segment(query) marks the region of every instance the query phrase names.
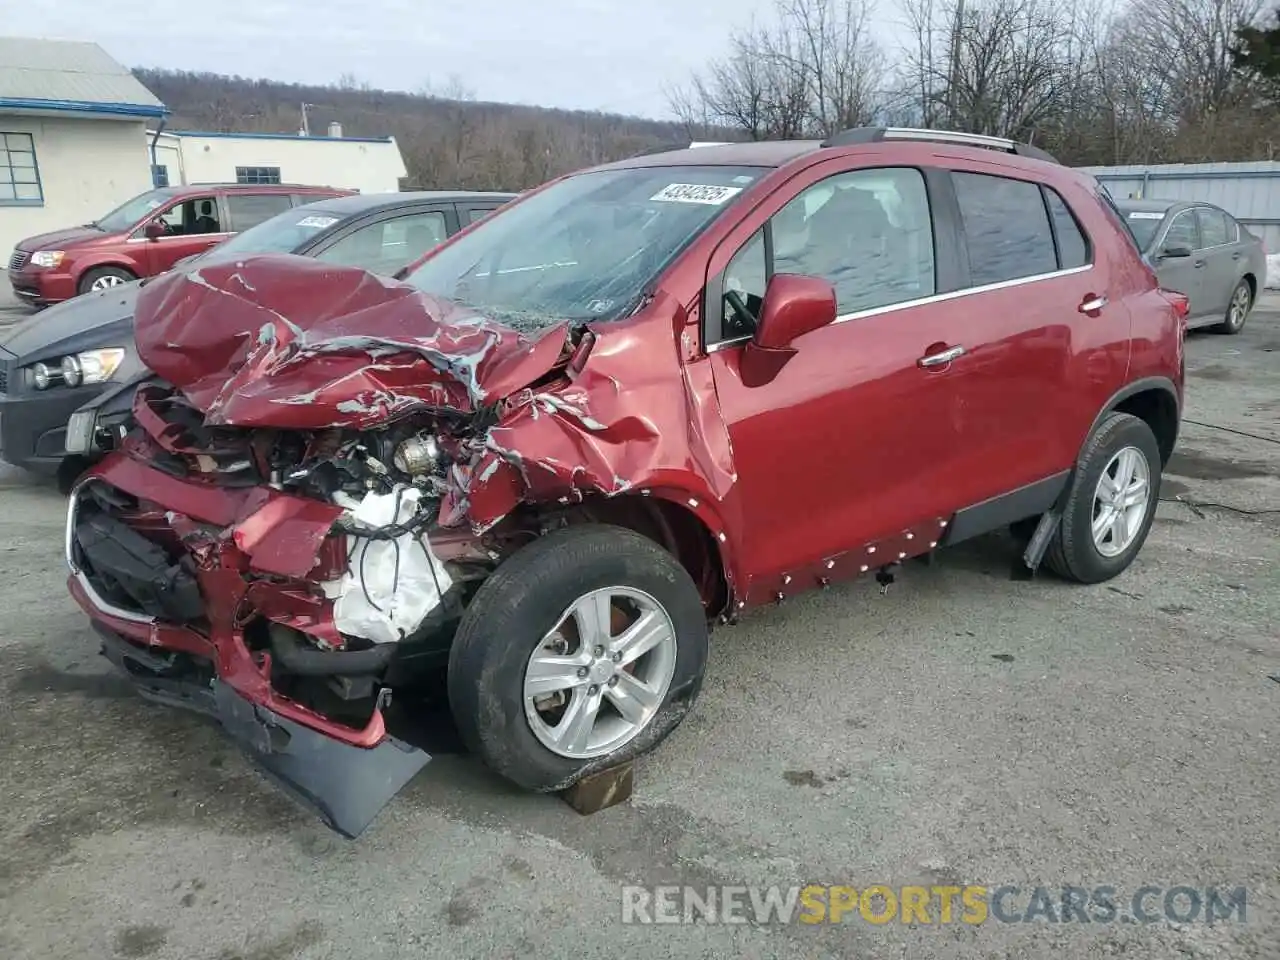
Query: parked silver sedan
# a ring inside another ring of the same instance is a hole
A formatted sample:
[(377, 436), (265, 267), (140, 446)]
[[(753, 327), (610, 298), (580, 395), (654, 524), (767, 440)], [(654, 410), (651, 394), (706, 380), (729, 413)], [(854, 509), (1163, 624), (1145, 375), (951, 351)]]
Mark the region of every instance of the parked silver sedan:
[(1266, 279), (1266, 257), (1262, 241), (1221, 208), (1210, 204), (1177, 200), (1116, 200), (1116, 204), (1147, 259), (1156, 272), (1162, 286), (1186, 295), (1190, 300), (1189, 327), (1210, 327), (1222, 333), (1239, 333)]

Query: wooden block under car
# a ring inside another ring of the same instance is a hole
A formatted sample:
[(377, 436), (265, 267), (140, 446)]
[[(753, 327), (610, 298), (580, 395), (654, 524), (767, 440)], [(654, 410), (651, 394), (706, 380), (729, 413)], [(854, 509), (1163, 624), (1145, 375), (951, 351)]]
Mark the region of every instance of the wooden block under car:
[(634, 783), (634, 762), (627, 762), (618, 766), (606, 769), (585, 777), (574, 785), (560, 794), (561, 798), (581, 815), (590, 815), (614, 805), (624, 802), (632, 796)]

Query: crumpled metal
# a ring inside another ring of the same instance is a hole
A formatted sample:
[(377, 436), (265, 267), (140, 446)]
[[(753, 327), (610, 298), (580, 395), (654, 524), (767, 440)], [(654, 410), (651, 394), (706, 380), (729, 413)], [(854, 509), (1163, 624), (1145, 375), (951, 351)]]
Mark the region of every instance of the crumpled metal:
[(533, 339), (476, 312), (360, 270), (282, 254), (215, 263), (158, 278), (139, 297), (136, 325), (140, 359), (206, 413), (206, 424), (302, 430), (375, 428), (411, 412), (496, 410), (496, 420), (471, 447), (471, 458), (452, 467), (437, 521), (444, 527), (470, 526), (477, 535), (490, 529), (522, 502), (571, 504), (593, 494), (612, 496), (632, 492), (680, 498), (717, 532), (736, 525), (733, 456), (708, 366), (682, 363), (679, 350), (688, 317), (683, 306), (661, 293), (631, 320), (589, 325), (594, 342), (580, 370), (567, 369), (572, 346), (569, 323), (555, 324)]
[(340, 427), (368, 429), (415, 410), (473, 411), (532, 382), (559, 362), (567, 344), (568, 324), (558, 324), (532, 340), (504, 325), (400, 283), (355, 268), (331, 265), (309, 258), (275, 254), (222, 260), (157, 278), (139, 293), (134, 332), (141, 361), (205, 412), (207, 425), (310, 430)]

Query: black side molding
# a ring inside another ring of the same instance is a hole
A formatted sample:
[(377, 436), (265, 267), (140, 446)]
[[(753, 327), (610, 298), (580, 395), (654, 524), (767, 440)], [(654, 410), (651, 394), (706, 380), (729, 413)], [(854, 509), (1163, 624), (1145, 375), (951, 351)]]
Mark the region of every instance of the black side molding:
[(1007, 526), (1016, 521), (1047, 512), (1057, 504), (1071, 479), (1072, 471), (1067, 470), (972, 506), (964, 508), (956, 513), (943, 540), (944, 545), (951, 545)]

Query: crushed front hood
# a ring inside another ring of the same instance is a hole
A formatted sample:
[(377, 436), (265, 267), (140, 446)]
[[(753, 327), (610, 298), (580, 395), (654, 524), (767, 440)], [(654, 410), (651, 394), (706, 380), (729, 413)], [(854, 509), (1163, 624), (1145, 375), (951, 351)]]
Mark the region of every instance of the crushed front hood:
[(213, 263), (159, 277), (140, 291), (135, 312), (135, 334), (140, 360), (205, 413), (207, 424), (311, 430), (339, 426), (361, 430), (413, 409), (449, 409), (468, 412), (503, 398), (535, 382), (567, 357), (569, 325), (561, 323), (531, 338), (459, 306), (357, 268), (330, 265), (307, 258), (272, 253)]

